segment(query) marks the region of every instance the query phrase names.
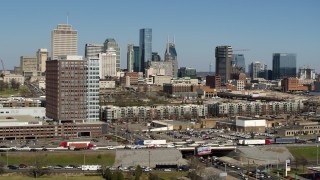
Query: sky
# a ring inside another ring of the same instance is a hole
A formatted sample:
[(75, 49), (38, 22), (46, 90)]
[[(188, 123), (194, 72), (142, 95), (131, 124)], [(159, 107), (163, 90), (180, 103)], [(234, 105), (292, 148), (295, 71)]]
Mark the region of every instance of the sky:
[(131, 43), (139, 45), (139, 28), (152, 28), (153, 34), (152, 46), (153, 52), (158, 52), (163, 60), (168, 35), (171, 40), (175, 37), (176, 48), (180, 67), (193, 67), (200, 71), (209, 71), (209, 64), (213, 63), (213, 71), (215, 67), (214, 51), (216, 46), (229, 45), (238, 50), (233, 53), (243, 53), (246, 60), (246, 66), (253, 61), (259, 61), (268, 65), (268, 69), (272, 69), (272, 53), (297, 53), (297, 67), (308, 66), (320, 73), (320, 22), (320, 0), (270, 0), (266, 1), (246, 0), (163, 0), (159, 1), (143, 0), (91, 0), (56, 0), (52, 1), (34, 0), (27, 1), (23, 0), (7, 0), (1, 1), (0, 12), (0, 56), (7, 70), (20, 65), (20, 56), (34, 56), (39, 48), (46, 48), (51, 52), (51, 31), (56, 28), (58, 24), (67, 24), (67, 15), (69, 15), (68, 21), (78, 33), (78, 55), (84, 55), (85, 43), (102, 43), (108, 38), (115, 38), (121, 49), (121, 68), (126, 68), (126, 61), (127, 45)]

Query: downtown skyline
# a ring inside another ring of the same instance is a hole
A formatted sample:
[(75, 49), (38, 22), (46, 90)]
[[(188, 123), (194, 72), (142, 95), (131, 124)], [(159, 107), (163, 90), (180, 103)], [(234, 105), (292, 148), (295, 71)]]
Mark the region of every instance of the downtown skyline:
[[(6, 70), (19, 65), (20, 56), (32, 55), (40, 48), (46, 48), (51, 51), (51, 31), (56, 28), (57, 24), (67, 24), (67, 14), (69, 14), (69, 22), (78, 33), (78, 55), (84, 55), (85, 43), (102, 43), (108, 38), (114, 38), (120, 46), (121, 52), (121, 68), (125, 70), (127, 62), (127, 44), (139, 45), (139, 29), (146, 28), (151, 28), (153, 32), (152, 51), (157, 52), (163, 61), (166, 47), (167, 35), (172, 39), (175, 35), (179, 66), (193, 67), (200, 71), (209, 71), (209, 64), (213, 63), (212, 69), (215, 69), (215, 61), (214, 50), (216, 46), (229, 45), (234, 49), (251, 49), (247, 52), (235, 51), (234, 53), (244, 54), (247, 66), (250, 62), (259, 61), (268, 65), (269, 70), (272, 66), (272, 53), (297, 53), (297, 68), (307, 65), (320, 71), (318, 52), (320, 45), (320, 38), (318, 34), (320, 27), (316, 22), (320, 14), (320, 1), (279, 1), (258, 2), (250, 0), (241, 2), (233, 1), (200, 1), (203, 3), (191, 2), (185, 3), (170, 1), (153, 2), (143, 1), (135, 2), (127, 1), (111, 2), (97, 1), (91, 4), (84, 1), (70, 2), (59, 1), (51, 2), (39, 2), (33, 1), (27, 2), (17, 1), (3, 2), (0, 8), (2, 27), (0, 31), (0, 58), (4, 61)], [(140, 12), (139, 7), (146, 11)], [(53, 9), (55, 11), (47, 11)]]

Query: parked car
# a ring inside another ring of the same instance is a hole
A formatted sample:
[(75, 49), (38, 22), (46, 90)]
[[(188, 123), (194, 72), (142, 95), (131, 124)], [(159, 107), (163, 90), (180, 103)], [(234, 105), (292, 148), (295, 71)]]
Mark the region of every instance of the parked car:
[(23, 169), (27, 168), (27, 165), (23, 164), (20, 164), (19, 167), (19, 169)]
[(13, 170), (17, 170), (19, 168), (17, 166), (11, 165), (6, 166), (9, 168), (7, 169)]

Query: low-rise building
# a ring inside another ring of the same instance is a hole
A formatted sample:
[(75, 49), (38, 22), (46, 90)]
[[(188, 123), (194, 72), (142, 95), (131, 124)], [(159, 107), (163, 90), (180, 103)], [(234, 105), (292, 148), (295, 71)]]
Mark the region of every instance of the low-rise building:
[(4, 81), (5, 82), (9, 84), (10, 84), (10, 83), (13, 79), (15, 82), (21, 84), (19, 85), (23, 85), (25, 80), (25, 77), (21, 75), (17, 74), (6, 74), (3, 79)]

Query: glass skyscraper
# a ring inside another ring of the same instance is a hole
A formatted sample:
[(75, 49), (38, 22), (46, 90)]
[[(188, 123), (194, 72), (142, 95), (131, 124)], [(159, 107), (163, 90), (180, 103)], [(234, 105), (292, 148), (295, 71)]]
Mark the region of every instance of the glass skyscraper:
[(145, 29), (140, 29), (139, 50), (139, 57), (140, 61), (139, 62), (139, 72), (144, 72), (145, 70), (145, 66), (146, 62), (151, 61), (152, 59), (152, 29), (150, 28), (143, 28)]
[(296, 65), (296, 54), (292, 53), (274, 53), (273, 56), (273, 62), (272, 66), (273, 75), (273, 79), (282, 79), (286, 77), (296, 77), (296, 70), (297, 72)]
[(232, 48), (231, 46), (217, 46), (215, 50), (216, 65), (216, 69), (215, 73), (221, 77), (221, 83), (227, 83), (228, 80), (230, 80), (231, 72), (231, 70)]
[(232, 57), (231, 64), (239, 68), (240, 71), (244, 73), (247, 71), (245, 71), (246, 69), (245, 63), (245, 59), (243, 54), (233, 54)]

